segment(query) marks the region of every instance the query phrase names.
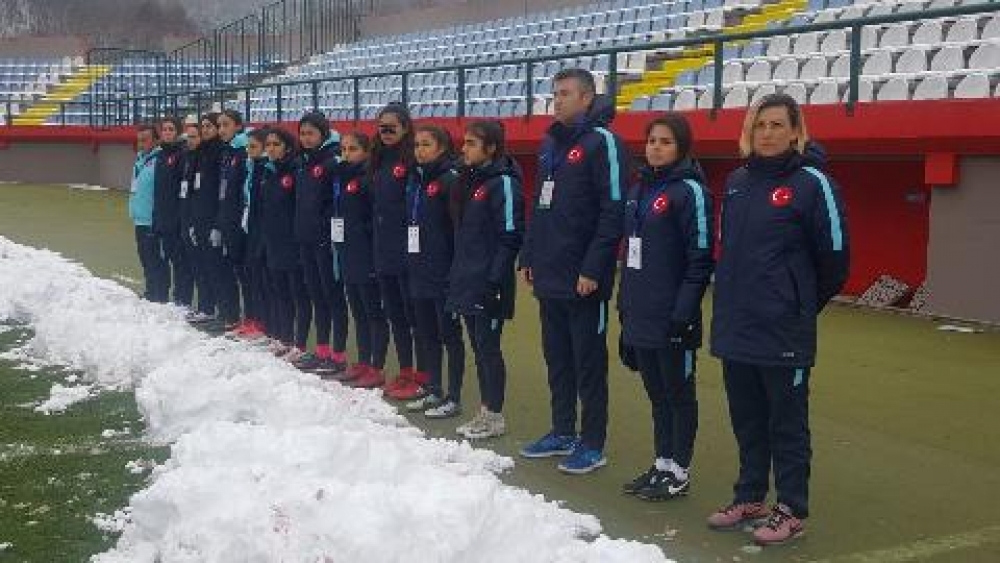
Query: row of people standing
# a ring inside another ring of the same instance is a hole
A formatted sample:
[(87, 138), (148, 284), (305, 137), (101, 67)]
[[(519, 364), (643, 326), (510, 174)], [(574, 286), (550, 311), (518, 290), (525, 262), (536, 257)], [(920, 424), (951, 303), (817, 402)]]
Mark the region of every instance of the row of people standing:
[[(644, 499), (659, 500), (688, 494), (697, 425), (696, 352), (702, 341), (701, 302), (714, 271), (716, 284), (711, 342), (713, 354), (722, 359), (731, 418), (740, 453), (740, 472), (732, 503), (709, 517), (709, 525), (720, 530), (766, 519), (754, 535), (760, 543), (781, 542), (801, 534), (806, 516), (810, 450), (807, 403), (809, 371), (815, 361), (816, 316), (843, 284), (847, 270), (846, 224), (837, 188), (823, 170), (822, 154), (809, 142), (803, 117), (794, 99), (768, 96), (748, 114), (740, 145), (749, 160), (728, 179), (718, 233), (714, 233), (714, 204), (701, 169), (692, 157), (693, 135), (684, 117), (672, 113), (651, 121), (646, 131), (645, 164), (633, 177), (630, 152), (607, 127), (614, 114), (610, 99), (597, 95), (593, 75), (573, 68), (554, 77), (555, 120), (542, 145), (529, 227), (524, 232), (519, 170), (503, 149), (503, 128), (498, 122), (473, 122), (466, 131), (458, 167), (450, 158), (451, 138), (434, 126), (414, 126), (405, 107), (393, 103), (380, 113), (376, 141), (354, 132), (340, 139), (343, 158), (324, 167), (308, 152), (334, 139), (321, 115), (306, 115), (298, 127), (304, 154), (297, 158), (295, 137), (279, 129), (259, 133), (268, 153), (256, 188), (248, 181), (248, 201), (263, 193), (262, 209), (248, 206), (251, 225), (261, 215), (264, 226), (280, 215), (285, 230), (275, 240), (292, 250), (303, 212), (317, 212), (306, 224), (331, 222), (328, 238), (312, 227), (310, 245), (329, 245), (334, 277), (311, 285), (347, 296), (358, 334), (359, 362), (351, 367), (339, 362), (326, 374), (362, 387), (380, 386), (390, 331), (401, 367), (398, 379), (385, 384), (386, 394), (434, 417), (458, 415), (465, 348), (458, 321), (465, 320), (480, 380), (482, 408), (459, 432), (477, 438), (502, 435), (505, 370), (500, 344), (503, 321), (513, 318), (515, 257), (520, 250), (520, 271), (538, 300), (552, 412), (550, 431), (520, 451), (525, 458), (564, 457), (558, 469), (571, 474), (588, 473), (606, 464), (607, 393), (609, 304), (621, 258), (618, 311), (623, 329), (618, 349), (625, 365), (640, 372), (653, 409), (654, 464), (623, 489)], [(297, 331), (281, 320), (278, 346), (292, 347), (292, 360), (308, 370), (317, 366), (300, 360), (309, 318), (297, 313)], [(779, 502), (772, 510), (764, 506), (773, 463)], [(294, 307), (303, 283), (290, 278), (281, 294)], [(298, 308), (312, 311), (323, 294), (314, 288)], [(274, 273), (266, 226), (263, 239), (270, 275)], [(330, 200), (312, 200), (299, 193), (307, 189)], [(298, 269), (311, 257), (300, 245)], [(448, 359), (448, 385), (442, 380), (445, 351)], [(294, 207), (293, 202), (309, 201), (306, 211)]]

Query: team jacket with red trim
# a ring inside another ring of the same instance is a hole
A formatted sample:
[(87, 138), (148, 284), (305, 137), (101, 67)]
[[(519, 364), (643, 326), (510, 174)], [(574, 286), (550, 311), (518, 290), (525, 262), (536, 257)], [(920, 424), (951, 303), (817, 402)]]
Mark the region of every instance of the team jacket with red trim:
[[(596, 297), (605, 300), (611, 297), (618, 247), (622, 234), (626, 180), (629, 176), (629, 154), (620, 139), (605, 128), (614, 115), (613, 101), (600, 95), (586, 116), (575, 126), (569, 127), (557, 122), (551, 126), (542, 146), (533, 209), (521, 258), (521, 267), (531, 267), (534, 278), (534, 294), (540, 298), (575, 299), (578, 277), (583, 276), (598, 282)], [(550, 206), (542, 205), (543, 185), (551, 177), (555, 184)]]
[[(471, 170), (461, 186), (459, 218), (456, 226), (455, 253), (449, 276), (449, 287), (446, 309), (460, 314), (479, 315), (494, 313), (506, 319), (513, 318), (516, 293), (515, 263), (523, 241), (524, 219), (521, 173), (516, 163), (509, 157), (504, 157), (481, 168)], [(487, 302), (499, 298), (498, 311), (490, 311)]]
[(322, 146), (312, 150), (304, 150), (301, 159), (301, 166), (298, 172), (296, 196), (295, 232), (298, 243), (308, 244), (331, 243), (330, 219), (332, 211), (331, 207), (333, 198), (332, 187), (340, 150), (338, 137), (331, 133)]
[(419, 253), (406, 252), (407, 270), (411, 296), (416, 298), (443, 299), (447, 296), (448, 278), (454, 254), (455, 231), (451, 213), (451, 197), (459, 178), (451, 158), (443, 158), (435, 163), (414, 166), (407, 188), (407, 227), (417, 226), (419, 230)]
[(406, 268), (406, 259), (407, 225), (405, 193), (411, 166), (408, 159), (404, 159), (399, 149), (394, 147), (384, 149), (378, 168), (372, 171), (371, 188), (371, 198), (373, 214), (374, 268), (379, 275), (402, 275)]
[(349, 284), (373, 283), (375, 279), (372, 244), (373, 230), (372, 212), (366, 165), (342, 162), (338, 165), (334, 183), (334, 191), (339, 187), (340, 197), (333, 202), (333, 217), (343, 217), (345, 225), (344, 242), (335, 244), (336, 249), (342, 260), (342, 268), (345, 282)]
[[(618, 297), (624, 342), (638, 348), (660, 349), (677, 345), (691, 348), (700, 347), (702, 329), (701, 302), (714, 267), (713, 202), (698, 164), (686, 159), (672, 167), (661, 169), (644, 168), (641, 172), (639, 182), (630, 189), (625, 217), (625, 237), (640, 239), (641, 249), (637, 262), (630, 266), (627, 261), (622, 271)], [(676, 335), (678, 327), (694, 326), (693, 332), (682, 342), (671, 344), (671, 337)]]
[(847, 278), (849, 263), (849, 242), (844, 208), (838, 187), (822, 169), (825, 160), (821, 148), (811, 144), (803, 156), (793, 151), (774, 158), (751, 157), (747, 164), (733, 172), (726, 184), (720, 230), (720, 254), (716, 272), (711, 342), (712, 354), (723, 359), (759, 365), (806, 368), (814, 365), (816, 352), (816, 316), (841, 289)]
[(242, 241), (244, 233), (241, 227), (242, 214), (246, 203), (244, 199), (244, 189), (247, 172), (247, 155), (246, 146), (249, 138), (245, 132), (240, 132), (230, 142), (223, 145), (220, 157), (220, 177), (218, 187), (218, 206), (217, 225), (224, 235), (227, 242), (231, 249)]
[(273, 269), (284, 270), (293, 269), (299, 265), (299, 252), (294, 230), (297, 158), (287, 158), (280, 161), (267, 163), (264, 167), (261, 189), (263, 208), (262, 228), (268, 266)]
[(181, 222), (180, 205), (180, 192), (185, 169), (184, 156), (186, 141), (182, 141), (172, 143), (162, 143), (160, 155), (155, 164), (155, 182), (153, 216), (153, 230), (159, 234), (176, 236), (180, 231)]

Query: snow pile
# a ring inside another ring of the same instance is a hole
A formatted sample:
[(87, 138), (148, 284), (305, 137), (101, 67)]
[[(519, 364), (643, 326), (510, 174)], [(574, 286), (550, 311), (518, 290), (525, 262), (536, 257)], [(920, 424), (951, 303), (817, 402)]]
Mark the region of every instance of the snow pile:
[(117, 548), (93, 558), (94, 563), (367, 562), (665, 562), (659, 547), (601, 536), (597, 518), (572, 512), (527, 491), (502, 484), (495, 474), (512, 467), (512, 460), (457, 442), (423, 437), (375, 393), (350, 389), (302, 374), (263, 351), (221, 339), (209, 339), (184, 324), (180, 309), (146, 303), (114, 282), (102, 280), (53, 253), (25, 248), (0, 237), (0, 320), (30, 323), (36, 334), (25, 346), (32, 355), (79, 369), (99, 388), (133, 388), (153, 440), (173, 443), (170, 460), (153, 470), (150, 486), (132, 497), (131, 506), (115, 515), (95, 517), (102, 530), (122, 530)]
[(55, 384), (51, 389), (49, 399), (36, 406), (34, 410), (45, 414), (61, 413), (70, 406), (78, 402), (84, 401), (92, 396), (92, 387), (88, 385), (66, 387), (60, 384)]

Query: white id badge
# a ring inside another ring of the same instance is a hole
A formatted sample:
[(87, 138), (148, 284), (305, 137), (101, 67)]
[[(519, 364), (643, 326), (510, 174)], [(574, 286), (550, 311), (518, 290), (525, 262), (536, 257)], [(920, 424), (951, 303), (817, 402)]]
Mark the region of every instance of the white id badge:
[(188, 193), (189, 183), (187, 180), (183, 180), (180, 185), (180, 192), (179, 199), (186, 199)]
[(241, 223), (242, 230), (246, 233), (248, 233), (249, 207), (244, 206)]
[(199, 172), (195, 174), (194, 186), (193, 187), (195, 191), (200, 190), (201, 186), (201, 173)]
[(626, 266), (629, 268), (639, 270), (642, 268), (642, 239), (634, 236), (628, 238), (628, 248)]
[(137, 192), (137, 187), (138, 181), (137, 183), (137, 178), (133, 178), (131, 182), (130, 189), (130, 193), (134, 193), (133, 194)]
[(408, 227), (408, 253), (415, 254), (420, 253), (420, 230), (419, 226), (414, 225)]
[(547, 180), (543, 182), (540, 194), (539, 201), (539, 206), (542, 208), (549, 208), (552, 202), (555, 186), (555, 182), (551, 180)]
[(331, 240), (336, 243), (341, 243), (345, 242), (345, 222), (344, 218), (335, 217), (331, 219)]
[(228, 188), (228, 179), (223, 178), (220, 183), (219, 196), (219, 201), (224, 201), (226, 197), (226, 193)]

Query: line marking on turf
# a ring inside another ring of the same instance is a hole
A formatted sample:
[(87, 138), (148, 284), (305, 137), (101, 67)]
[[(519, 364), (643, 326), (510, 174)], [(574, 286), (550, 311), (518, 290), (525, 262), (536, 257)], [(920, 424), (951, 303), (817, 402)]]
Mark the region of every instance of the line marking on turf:
[(957, 550), (972, 548), (988, 544), (1000, 542), (1000, 525), (996, 525), (979, 529), (957, 534), (926, 539), (886, 549), (861, 552), (819, 560), (814, 560), (809, 563), (904, 563), (923, 559)]

